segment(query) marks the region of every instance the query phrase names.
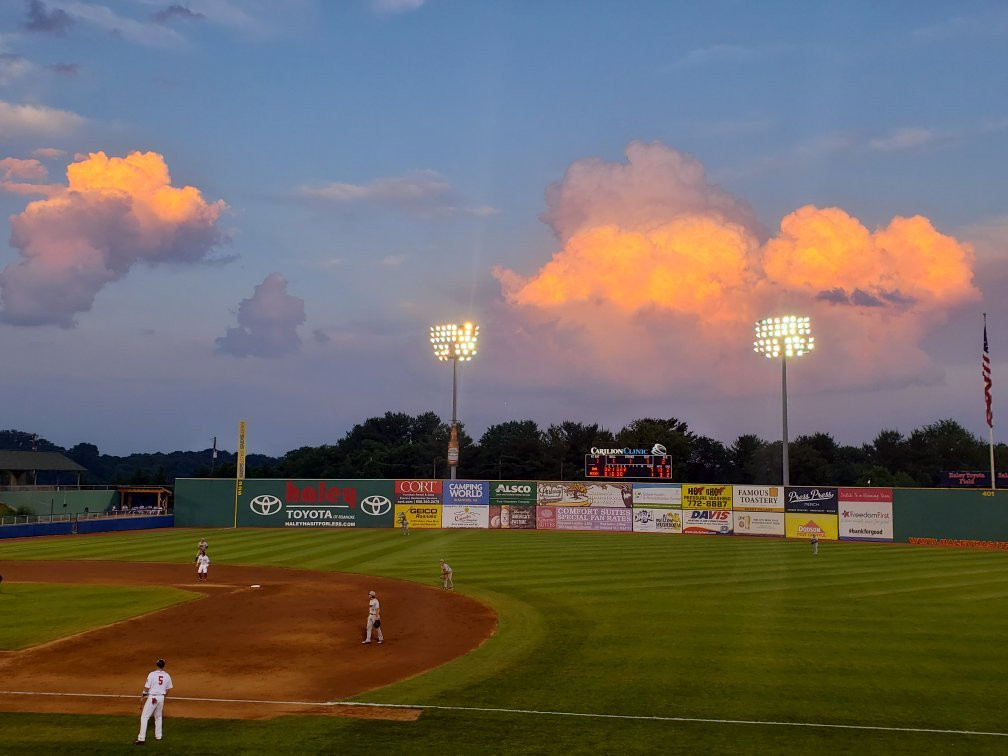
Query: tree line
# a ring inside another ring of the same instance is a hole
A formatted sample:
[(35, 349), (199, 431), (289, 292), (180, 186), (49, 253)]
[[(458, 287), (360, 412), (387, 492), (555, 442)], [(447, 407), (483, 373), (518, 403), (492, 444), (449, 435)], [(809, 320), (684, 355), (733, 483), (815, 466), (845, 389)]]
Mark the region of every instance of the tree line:
[[(459, 425), (459, 478), (483, 479), (584, 480), (584, 458), (591, 448), (651, 448), (656, 442), (664, 445), (672, 461), (672, 480), (682, 482), (780, 483), (783, 449), (780, 441), (770, 441), (753, 434), (742, 434), (729, 444), (691, 431), (685, 421), (673, 418), (638, 418), (615, 432), (596, 423), (567, 421), (542, 428), (533, 420), (509, 421), (489, 426), (477, 442)], [(880, 431), (872, 442), (858, 446), (840, 445), (828, 432), (798, 436), (789, 444), (790, 482), (794, 485), (865, 485), (907, 487), (937, 487), (943, 470), (989, 471), (989, 445), (952, 419), (943, 419), (916, 429), (906, 436), (891, 428)], [(431, 411), (414, 416), (400, 412), (386, 412), (356, 425), (335, 443), (297, 448), (278, 458), (252, 453), (246, 459), (246, 476), (253, 478), (448, 478), (447, 449), (451, 427)], [(134, 484), (171, 484), (176, 477), (235, 477), (236, 454), (221, 450), (211, 471), (211, 450), (129, 455), (125, 457), (102, 455), (94, 444), (80, 443), (66, 450), (22, 431), (0, 431), (0, 449), (32, 449), (61, 452), (88, 470), (81, 483)], [(996, 469), (1003, 471), (1008, 467), (1008, 446), (1002, 443), (995, 446)]]

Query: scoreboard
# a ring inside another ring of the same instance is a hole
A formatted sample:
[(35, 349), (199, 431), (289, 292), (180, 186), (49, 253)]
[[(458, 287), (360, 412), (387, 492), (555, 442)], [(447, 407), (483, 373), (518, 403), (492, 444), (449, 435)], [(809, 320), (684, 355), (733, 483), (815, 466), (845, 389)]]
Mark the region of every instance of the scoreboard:
[(671, 468), (671, 455), (622, 455), (587, 454), (585, 458), (585, 478), (590, 479), (671, 479), (672, 475)]

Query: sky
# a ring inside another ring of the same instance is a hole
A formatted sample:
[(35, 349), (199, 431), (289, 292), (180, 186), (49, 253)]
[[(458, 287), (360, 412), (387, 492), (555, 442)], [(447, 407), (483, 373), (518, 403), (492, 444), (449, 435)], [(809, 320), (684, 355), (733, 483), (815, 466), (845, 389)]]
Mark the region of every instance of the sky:
[(107, 454), (236, 447), (238, 421), (248, 421), (248, 451), (273, 455), (339, 440), (356, 423), (391, 410), (451, 417), (452, 366), (434, 360), (427, 331), (433, 323), (479, 323), (479, 354), (458, 369), (458, 416), (472, 437), (507, 420), (598, 422), (614, 431), (638, 417), (677, 417), (694, 431), (730, 443), (740, 434), (781, 437), (781, 370), (752, 351), (754, 321), (786, 314), (810, 316), (817, 348), (787, 365), (790, 436), (825, 431), (844, 444), (869, 443), (883, 428), (904, 432), (949, 417), (987, 439), (981, 367), (983, 313), (987, 312), (996, 441), (1008, 391), (1008, 10), (1003, 2), (838, 3), (494, 2), (451, 0), (5, 0), (0, 3), (0, 370), (0, 427), (34, 432), (64, 447), (88, 441)]

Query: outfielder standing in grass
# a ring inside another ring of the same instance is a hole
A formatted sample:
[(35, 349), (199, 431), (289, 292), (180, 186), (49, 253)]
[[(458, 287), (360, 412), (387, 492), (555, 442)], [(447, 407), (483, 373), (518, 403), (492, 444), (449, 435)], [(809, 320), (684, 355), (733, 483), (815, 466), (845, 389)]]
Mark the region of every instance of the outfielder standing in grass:
[(453, 569), (446, 563), (444, 559), (440, 559), (440, 563), (443, 583), (443, 589), (454, 589), (453, 580)]
[(813, 555), (818, 554), (818, 549), (819, 541), (817, 535), (813, 535), (811, 539), (812, 551)]
[(399, 516), (399, 520), (402, 530), (402, 535), (409, 535), (409, 528), (408, 519), (405, 512), (400, 512)]
[(371, 644), (372, 629), (377, 633), (377, 644), (383, 644), (383, 634), (381, 628), (381, 622), (380, 603), (376, 596), (376, 594), (373, 590), (369, 592), (369, 612), (366, 627), (366, 636), (362, 644)]
[(144, 745), (150, 716), (154, 715), (155, 727), (155, 739), (162, 740), (162, 725), (164, 701), (167, 691), (173, 687), (171, 676), (164, 670), (165, 664), (164, 659), (158, 659), (156, 663), (156, 669), (148, 674), (142, 695), (144, 701), (141, 715), (140, 728), (135, 745)]

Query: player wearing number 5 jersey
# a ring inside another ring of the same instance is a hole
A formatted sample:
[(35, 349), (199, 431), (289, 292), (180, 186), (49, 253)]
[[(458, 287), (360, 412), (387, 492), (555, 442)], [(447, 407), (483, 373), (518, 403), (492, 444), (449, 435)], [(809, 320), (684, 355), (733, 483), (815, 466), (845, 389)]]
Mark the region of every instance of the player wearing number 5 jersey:
[(155, 727), (155, 738), (158, 740), (162, 739), (162, 719), (164, 703), (166, 694), (173, 686), (171, 676), (164, 670), (165, 662), (162, 658), (156, 661), (156, 669), (147, 676), (142, 697), (144, 701), (141, 716), (139, 733), (135, 745), (144, 745), (150, 716), (154, 715)]
[(377, 635), (377, 644), (383, 644), (383, 635), (381, 627), (381, 620), (380, 603), (374, 591), (369, 591), (369, 613), (366, 625), (366, 637), (362, 644), (370, 644), (373, 630)]

